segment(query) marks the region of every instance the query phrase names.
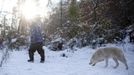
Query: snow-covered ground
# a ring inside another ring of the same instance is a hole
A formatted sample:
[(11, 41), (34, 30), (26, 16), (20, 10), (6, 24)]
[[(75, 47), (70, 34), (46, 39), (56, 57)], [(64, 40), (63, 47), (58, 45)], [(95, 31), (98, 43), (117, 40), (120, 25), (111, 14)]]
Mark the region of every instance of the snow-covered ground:
[[(97, 64), (95, 65), (97, 66), (91, 66), (89, 65), (89, 61), (92, 55), (92, 54), (96, 51), (90, 48), (91, 47), (86, 47), (79, 49), (73, 53), (71, 52), (67, 52), (67, 50), (63, 51), (55, 52), (56, 51), (51, 51), (46, 47), (44, 47), (46, 56), (46, 62), (44, 63), (40, 63), (40, 57), (38, 53), (36, 51), (35, 56), (35, 61), (36, 62), (32, 63), (27, 62), (28, 56), (28, 52), (27, 50), (17, 51), (10, 52), (10, 56), (6, 64), (5, 64), (1, 67), (0, 68), (0, 75), (133, 75), (134, 73), (134, 52), (132, 51), (134, 48), (132, 44), (126, 44), (124, 45), (118, 45), (117, 47), (124, 49), (124, 51), (128, 64), (129, 68), (130, 69), (126, 70), (124, 64), (120, 63), (119, 67), (117, 69), (113, 69), (113, 67), (115, 64), (111, 59), (109, 62), (109, 66), (106, 68), (104, 68), (105, 62), (101, 62)], [(61, 56), (64, 52), (68, 57), (63, 57)], [(116, 45), (107, 44), (107, 46), (114, 46)]]

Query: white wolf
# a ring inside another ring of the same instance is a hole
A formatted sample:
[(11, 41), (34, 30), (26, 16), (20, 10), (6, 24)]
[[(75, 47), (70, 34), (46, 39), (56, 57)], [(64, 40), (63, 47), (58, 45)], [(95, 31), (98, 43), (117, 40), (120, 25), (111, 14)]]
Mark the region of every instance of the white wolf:
[(95, 66), (95, 64), (104, 60), (106, 61), (106, 63), (105, 67), (109, 66), (108, 65), (108, 60), (109, 58), (113, 58), (114, 62), (115, 60), (116, 65), (113, 67), (116, 68), (120, 65), (119, 64), (118, 60), (123, 63), (126, 67), (127, 70), (128, 68), (127, 62), (123, 53), (121, 49), (114, 47), (103, 47), (105, 48), (101, 48), (97, 49), (97, 50), (93, 55), (90, 60), (90, 64), (89, 62), (90, 65)]

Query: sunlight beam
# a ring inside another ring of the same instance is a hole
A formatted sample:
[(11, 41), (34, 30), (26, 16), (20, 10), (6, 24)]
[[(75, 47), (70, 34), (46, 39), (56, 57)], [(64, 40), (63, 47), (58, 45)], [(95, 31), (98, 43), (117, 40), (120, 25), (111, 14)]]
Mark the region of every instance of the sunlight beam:
[(27, 19), (31, 19), (38, 15), (40, 15), (40, 11), (39, 8), (36, 3), (32, 0), (28, 0), (22, 5), (21, 9), (22, 13), (25, 17)]

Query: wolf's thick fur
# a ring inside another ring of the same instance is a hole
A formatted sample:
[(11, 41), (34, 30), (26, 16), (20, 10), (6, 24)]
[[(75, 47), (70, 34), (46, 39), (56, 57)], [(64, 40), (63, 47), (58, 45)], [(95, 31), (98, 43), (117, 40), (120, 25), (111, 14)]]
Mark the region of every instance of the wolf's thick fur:
[(90, 63), (89, 64), (93, 66), (95, 66), (95, 64), (104, 60), (106, 61), (106, 63), (105, 67), (109, 66), (108, 65), (108, 60), (109, 58), (113, 58), (114, 62), (115, 60), (116, 65), (113, 67), (116, 68), (120, 65), (119, 64), (118, 60), (123, 63), (126, 67), (127, 70), (128, 68), (127, 62), (123, 53), (121, 49), (114, 47), (104, 47), (106, 48), (101, 48), (97, 49), (97, 50), (93, 55), (91, 58)]

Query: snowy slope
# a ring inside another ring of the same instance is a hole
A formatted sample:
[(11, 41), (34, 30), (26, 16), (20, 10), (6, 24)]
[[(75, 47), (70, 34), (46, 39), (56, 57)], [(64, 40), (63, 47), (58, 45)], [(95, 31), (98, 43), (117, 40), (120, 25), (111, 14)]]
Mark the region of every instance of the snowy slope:
[[(46, 54), (46, 62), (44, 63), (39, 63), (40, 59), (38, 58), (40, 58), (38, 54), (39, 53), (35, 53), (35, 61), (36, 62), (32, 63), (27, 62), (28, 57), (28, 53), (27, 50), (17, 51), (13, 51), (11, 54), (9, 59), (6, 64), (5, 63), (1, 69), (0, 67), (0, 75), (133, 75), (134, 73), (134, 52), (130, 51), (126, 51), (125, 54), (127, 61), (128, 59), (129, 70), (126, 70), (124, 64), (120, 63), (119, 67), (117, 69), (113, 69), (113, 67), (115, 64), (111, 59), (109, 62), (109, 66), (106, 68), (104, 68), (105, 63), (103, 62), (99, 62), (101, 63), (96, 64), (96, 66), (91, 66), (88, 64), (92, 54), (96, 51), (92, 49), (88, 47), (87, 47), (80, 49), (79, 49), (73, 53), (64, 51), (57, 52), (51, 51), (45, 47), (44, 47)], [(63, 53), (64, 53), (69, 57), (61, 57), (62, 52)], [(128, 43), (125, 48), (127, 49), (131, 48), (129, 47), (133, 45), (130, 45), (128, 46), (127, 47)], [(119, 47), (123, 48), (121, 45), (117, 47)], [(109, 45), (107, 46), (111, 46), (113, 45)]]

